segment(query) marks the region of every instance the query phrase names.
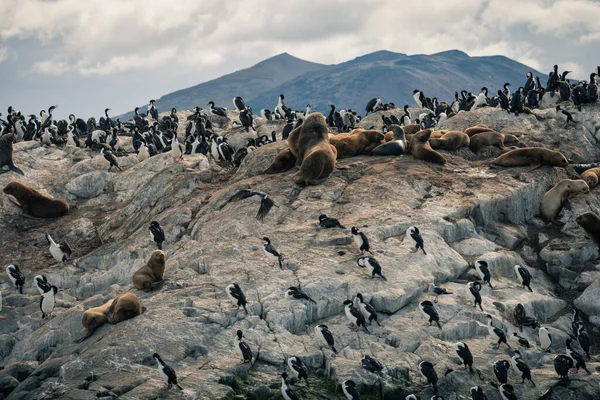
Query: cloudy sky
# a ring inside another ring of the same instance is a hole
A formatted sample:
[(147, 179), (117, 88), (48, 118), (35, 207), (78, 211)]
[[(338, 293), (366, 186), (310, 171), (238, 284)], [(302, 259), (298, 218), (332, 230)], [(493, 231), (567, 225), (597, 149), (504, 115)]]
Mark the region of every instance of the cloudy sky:
[(71, 112), (83, 117), (102, 115), (104, 107), (110, 107), (114, 116), (162, 95), (247, 67), (276, 54), (286, 52), (307, 60), (328, 64), (338, 63), (381, 49), (410, 54), (429, 54), (451, 49), (459, 49), (471, 55), (505, 55), (547, 73), (556, 62), (561, 69), (573, 70), (572, 78), (586, 78), (600, 61), (600, 0), (449, 0), (428, 2), (387, 0), (327, 0), (314, 7), (302, 1), (262, 0), (242, 1), (232, 0), (23, 0), (0, 0), (0, 110), (4, 115), (9, 104), (28, 114), (58, 103), (57, 117), (65, 117)]

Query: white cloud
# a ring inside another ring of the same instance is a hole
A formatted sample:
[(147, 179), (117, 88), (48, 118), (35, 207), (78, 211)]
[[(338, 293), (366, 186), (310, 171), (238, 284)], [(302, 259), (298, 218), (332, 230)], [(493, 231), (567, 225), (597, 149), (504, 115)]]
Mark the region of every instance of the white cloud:
[(0, 47), (0, 63), (1, 63), (8, 58), (8, 49), (5, 47)]
[(34, 64), (33, 70), (41, 74), (48, 75), (62, 75), (67, 72), (71, 70), (71, 68), (67, 62), (54, 59), (52, 60), (48, 60), (40, 61)]

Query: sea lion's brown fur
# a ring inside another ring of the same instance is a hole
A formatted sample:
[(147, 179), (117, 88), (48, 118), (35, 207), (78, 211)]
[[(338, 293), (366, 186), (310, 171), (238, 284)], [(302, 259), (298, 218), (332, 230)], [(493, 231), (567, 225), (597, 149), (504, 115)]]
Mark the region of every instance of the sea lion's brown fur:
[(356, 156), (368, 153), (381, 144), (384, 139), (384, 136), (382, 132), (375, 130), (354, 129), (350, 134), (340, 138), (336, 141), (334, 145), (337, 151), (337, 158), (339, 159)]
[(600, 217), (594, 213), (588, 212), (580, 215), (576, 218), (576, 222), (583, 228), (600, 249)]
[(456, 150), (460, 148), (469, 146), (470, 140), (469, 136), (463, 132), (455, 131), (448, 131), (442, 136), (438, 138), (430, 138), (429, 141), (430, 144), (433, 149), (441, 149), (451, 151)]
[(419, 132), (415, 134), (410, 137), (409, 142), (409, 151), (415, 158), (429, 162), (441, 164), (445, 164), (446, 161), (442, 155), (432, 149), (428, 141), (431, 133), (431, 129), (427, 129)]
[(105, 323), (115, 324), (142, 314), (142, 306), (140, 301), (134, 293), (128, 293), (117, 296), (115, 299), (107, 301), (104, 305), (86, 310), (83, 314), (82, 319), (82, 325), (87, 331), (86, 336), (75, 342), (80, 342), (85, 340), (91, 336), (96, 330)]
[(278, 173), (285, 172), (294, 167), (296, 163), (296, 157), (292, 153), (289, 147), (281, 150), (275, 158), (271, 164), (264, 172), (266, 174), (274, 174)]
[(438, 139), (442, 137), (447, 133), (451, 131), (443, 130), (435, 130), (431, 132), (430, 139)]
[(146, 291), (146, 292), (151, 290), (158, 284), (162, 282), (166, 263), (165, 254), (160, 250), (154, 250), (148, 262), (134, 273), (132, 279), (134, 287), (139, 290)]
[(3, 190), (3, 192), (13, 196), (21, 206), (24, 213), (35, 217), (48, 218), (60, 217), (66, 214), (69, 210), (69, 205), (65, 200), (59, 199), (53, 199), (45, 196), (35, 190), (20, 182), (16, 181), (11, 181)]
[(329, 143), (329, 135), (325, 117), (319, 113), (313, 113), (308, 116), (303, 124), (292, 132), (288, 139), (290, 150), (296, 158), (296, 164), (300, 169), (293, 180), (297, 184), (315, 185), (319, 183), (330, 175), (335, 168), (337, 155), (336, 148)]
[(491, 165), (496, 165), (504, 167), (511, 167), (535, 165), (544, 165), (560, 167), (566, 167), (568, 163), (567, 159), (559, 152), (544, 148), (538, 147), (527, 147), (518, 149), (512, 150), (500, 156), (493, 161)]
[(478, 133), (491, 131), (495, 131), (494, 130), (486, 125), (482, 124), (478, 124), (474, 126), (466, 129), (465, 128), (465, 133), (470, 137)]
[(514, 146), (519, 145), (521, 144), (519, 140), (516, 136), (511, 134), (503, 133), (504, 137), (504, 145), (507, 146)]
[(421, 131), (421, 126), (417, 124), (410, 124), (403, 126), (403, 128), (405, 135), (411, 135)]
[(470, 139), (470, 144), (469, 146), (472, 151), (476, 153), (483, 147), (490, 146), (494, 146), (499, 148), (504, 151), (512, 150), (504, 144), (505, 135), (501, 133), (493, 131), (487, 131), (472, 135)]
[(540, 210), (541, 215), (546, 219), (551, 221), (555, 219), (565, 204), (568, 198), (572, 194), (589, 193), (589, 188), (587, 184), (584, 180), (576, 180), (564, 179), (557, 184), (545, 193), (541, 201)]
[(598, 184), (600, 177), (600, 167), (596, 167), (585, 171), (581, 174), (581, 179), (585, 180), (589, 187), (589, 188), (593, 188), (594, 187)]

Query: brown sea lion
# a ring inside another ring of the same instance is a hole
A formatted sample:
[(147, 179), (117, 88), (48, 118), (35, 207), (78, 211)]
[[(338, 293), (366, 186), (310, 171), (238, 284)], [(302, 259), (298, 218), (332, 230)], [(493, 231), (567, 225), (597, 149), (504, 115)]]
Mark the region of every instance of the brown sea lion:
[(116, 297), (116, 298), (105, 303), (104, 305), (86, 310), (83, 314), (82, 319), (82, 325), (87, 330), (87, 334), (82, 338), (74, 342), (79, 343), (89, 338), (100, 326), (107, 322), (115, 324), (142, 314), (142, 306), (140, 301), (134, 293), (126, 293)]
[[(14, 133), (10, 133), (4, 135), (0, 137), (0, 171), (4, 166), (8, 166), (9, 170), (10, 170), (21, 175), (24, 175), (23, 171), (16, 167), (13, 162), (13, 143), (15, 138)], [(0, 172), (0, 173), (1, 174), (7, 171)]]
[(503, 133), (504, 137), (504, 145), (507, 146), (516, 146), (521, 145), (521, 144), (517, 136), (511, 134)]
[(576, 222), (583, 228), (600, 249), (600, 217), (592, 212), (588, 212), (580, 215), (576, 218)]
[(135, 272), (132, 278), (133, 285), (136, 289), (148, 292), (152, 290), (157, 286), (163, 282), (163, 278), (166, 261), (165, 254), (160, 250), (154, 250), (149, 261), (143, 266)]
[(409, 142), (409, 151), (415, 158), (429, 162), (441, 164), (445, 164), (446, 161), (443, 156), (439, 153), (432, 149), (428, 141), (431, 133), (431, 129), (427, 129), (419, 132), (415, 134), (410, 137)]
[(35, 217), (44, 218), (49, 218), (60, 217), (66, 214), (69, 210), (69, 205), (65, 200), (59, 199), (52, 199), (45, 196), (35, 190), (20, 182), (16, 181), (11, 181), (3, 190), (3, 192), (14, 197), (22, 208), (24, 213)]
[(375, 130), (354, 129), (350, 134), (340, 138), (336, 141), (334, 145), (337, 151), (337, 158), (339, 159), (356, 156), (368, 153), (381, 144), (384, 139), (384, 136), (382, 132)]
[(335, 168), (337, 155), (337, 149), (329, 143), (329, 135), (325, 117), (319, 113), (312, 113), (306, 119), (304, 123), (290, 134), (288, 141), (292, 153), (296, 158), (296, 166), (301, 167), (293, 181), (297, 184), (315, 185), (321, 182), (331, 174)]
[(456, 131), (448, 131), (442, 136), (438, 138), (430, 138), (429, 141), (430, 144), (433, 149), (441, 149), (451, 151), (456, 150), (460, 148), (469, 146), (470, 140), (468, 135), (462, 132)]
[(585, 171), (581, 174), (581, 179), (585, 180), (589, 187), (590, 188), (591, 188), (595, 187), (598, 183), (600, 176), (600, 167), (596, 167)]
[(445, 130), (432, 130), (430, 137), (430, 141), (432, 139), (438, 139), (442, 137), (447, 133), (451, 131)]
[(492, 165), (495, 165), (505, 167), (511, 167), (535, 165), (544, 165), (560, 167), (566, 167), (568, 164), (568, 160), (559, 152), (544, 148), (538, 147), (527, 147), (509, 151), (492, 161)]
[(571, 194), (589, 193), (589, 188), (587, 184), (584, 180), (576, 180), (564, 179), (557, 184), (545, 193), (541, 201), (540, 210), (541, 216), (550, 221), (554, 220), (566, 203)]
[(478, 124), (474, 126), (466, 129), (465, 128), (465, 133), (470, 137), (474, 135), (475, 134), (483, 132), (494, 131), (494, 130), (486, 125), (482, 124)]
[(271, 164), (264, 172), (266, 174), (274, 174), (278, 173), (285, 172), (294, 167), (296, 163), (296, 157), (292, 153), (289, 147), (280, 151)]
[(470, 144), (469, 146), (472, 151), (476, 153), (483, 147), (490, 146), (494, 146), (499, 148), (504, 151), (512, 150), (517, 148), (510, 148), (505, 145), (504, 141), (505, 135), (501, 133), (493, 131), (488, 131), (475, 134), (470, 138)]
[(421, 126), (417, 124), (410, 124), (403, 126), (403, 128), (405, 135), (411, 135), (421, 131)]

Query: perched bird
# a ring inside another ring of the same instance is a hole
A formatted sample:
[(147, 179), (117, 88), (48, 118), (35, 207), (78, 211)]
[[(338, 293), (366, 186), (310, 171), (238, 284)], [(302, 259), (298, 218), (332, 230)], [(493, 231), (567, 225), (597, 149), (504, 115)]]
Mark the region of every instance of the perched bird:
[(406, 231), (406, 235), (411, 237), (414, 241), (415, 243), (415, 247), (411, 248), (411, 253), (414, 253), (421, 249), (425, 255), (427, 254), (424, 249), (424, 242), (422, 236), (421, 236), (418, 228), (417, 227), (411, 226)]
[(347, 399), (348, 400), (360, 400), (360, 396), (357, 389), (356, 390), (356, 385), (354, 381), (350, 380), (345, 380), (347, 381), (342, 382), (342, 389), (344, 394)]
[(573, 360), (569, 356), (561, 354), (555, 357), (553, 361), (555, 370), (560, 379), (568, 378), (569, 370), (573, 368), (574, 366)]
[(349, 321), (357, 327), (357, 329), (362, 326), (366, 333), (369, 333), (368, 329), (367, 329), (365, 317), (362, 314), (353, 304), (352, 300), (347, 300), (343, 302), (345, 314)]
[(481, 284), (478, 282), (469, 282), (467, 286), (468, 286), (469, 292), (474, 299), (474, 303), (473, 307), (476, 308), (478, 304), (480, 309), (483, 313), (482, 302), (482, 298), (480, 293), (481, 289)]
[(430, 295), (434, 296), (434, 303), (438, 303), (438, 296), (443, 295), (452, 295), (453, 293), (448, 291), (444, 288), (438, 287), (433, 283), (429, 283), (427, 288)]
[(369, 304), (364, 302), (363, 295), (359, 293), (355, 296), (358, 301), (358, 305), (357, 307), (365, 319), (371, 325), (373, 320), (380, 326), (382, 325), (378, 321), (376, 310)]
[(582, 368), (586, 371), (588, 375), (592, 373), (588, 370), (583, 356), (576, 351), (572, 346), (573, 341), (570, 338), (566, 340), (566, 350), (567, 356), (571, 358), (576, 369), (578, 374), (580, 368)]
[(181, 159), (183, 159), (184, 150), (183, 146), (179, 143), (177, 136), (175, 136), (172, 141), (170, 154), (173, 158), (176, 163), (179, 163)]
[(11, 265), (6, 266), (6, 270), (9, 278), (14, 286), (19, 292), (21, 294), (23, 294), (23, 288), (25, 280), (24, 276), (17, 265)]
[(475, 386), (470, 388), (471, 399), (474, 400), (487, 400), (487, 396), (484, 394), (483, 389), (479, 386)]
[(503, 400), (518, 400), (518, 399), (514, 391), (514, 387), (512, 385), (508, 384), (503, 384), (499, 386), (499, 391), (501, 396)]
[(443, 329), (442, 328), (439, 322), (439, 315), (435, 309), (433, 303), (429, 301), (426, 300), (419, 303), (419, 306), (422, 312), (426, 317), (430, 326), (432, 322), (435, 322), (439, 329)]
[(590, 340), (588, 335), (583, 324), (578, 327), (577, 335), (576, 336), (581, 348), (585, 353), (589, 361), (590, 357)]
[(534, 318), (527, 316), (524, 306), (520, 303), (516, 305), (514, 312), (514, 316), (515, 320), (521, 331), (523, 330), (523, 326), (527, 326), (535, 329), (541, 325), (537, 322)]
[(326, 214), (321, 214), (319, 217), (319, 226), (323, 228), (331, 228), (338, 227), (342, 229), (346, 229), (337, 219), (328, 217)]
[(248, 190), (242, 190), (233, 196), (229, 201), (237, 201), (248, 198), (255, 197), (261, 197), (261, 203), (258, 211), (256, 217), (258, 220), (262, 220), (269, 212), (273, 206), (276, 206), (271, 198), (266, 194), (259, 192), (252, 191)]
[(552, 337), (549, 331), (544, 327), (540, 327), (538, 331), (539, 339), (541, 348), (548, 353), (552, 352), (551, 351), (552, 343)]
[(534, 387), (536, 386), (532, 379), (531, 375), (531, 371), (529, 367), (525, 363), (522, 359), (519, 351), (515, 351), (515, 353), (511, 359), (511, 364), (514, 370), (522, 379), (522, 385), (526, 379), (530, 381)]
[(177, 377), (175, 371), (162, 360), (160, 356), (156, 353), (154, 353), (153, 357), (157, 362), (158, 369), (161, 377), (164, 379), (167, 384), (167, 387), (170, 388), (174, 385), (180, 390), (184, 389), (179, 385), (177, 381)]
[(304, 300), (308, 300), (315, 304), (317, 304), (316, 302), (305, 293), (301, 290), (296, 287), (291, 286), (293, 287), (289, 287), (286, 293), (289, 298), (292, 299)]
[(42, 295), (52, 288), (48, 280), (44, 275), (38, 275), (34, 277), (34, 282), (40, 293), (40, 295)]
[(532, 277), (528, 270), (523, 267), (519, 265), (515, 265), (514, 268), (515, 273), (517, 278), (520, 282), (522, 286), (526, 287), (531, 292), (533, 291), (532, 290), (530, 286)]
[(57, 286), (51, 286), (50, 289), (41, 295), (40, 304), (40, 309), (42, 313), (42, 318), (45, 318), (47, 316), (52, 316), (52, 312), (55, 306), (55, 296), (58, 291)]
[(503, 330), (499, 328), (494, 327), (492, 323), (493, 319), (492, 315), (487, 314), (488, 322), (488, 330), (490, 337), (492, 337), (494, 342), (498, 345), (496, 346), (499, 347), (501, 343), (505, 343), (510, 349), (510, 345), (508, 344), (506, 336)]
[(475, 268), (482, 281), (490, 286), (490, 288), (494, 288), (493, 287), (491, 283), (491, 274), (489, 270), (488, 263), (485, 261), (481, 260), (477, 260), (476, 262), (475, 260)]
[(374, 373), (378, 373), (382, 371), (383, 370), (383, 366), (379, 361), (374, 358), (370, 357), (369, 355), (365, 355), (361, 362), (362, 367), (366, 369), (368, 371)]
[(510, 365), (509, 361), (505, 360), (498, 360), (500, 361), (496, 361), (493, 365), (493, 371), (496, 378), (500, 383), (501, 384), (506, 384), (508, 379), (508, 371), (510, 367)]
[(308, 369), (304, 364), (298, 357), (292, 356), (287, 359), (287, 365), (291, 373), (295, 379), (300, 380), (305, 380), (307, 386), (309, 386), (308, 375)]
[(468, 367), (470, 372), (473, 372), (472, 366), (473, 362), (473, 357), (471, 352), (467, 344), (463, 342), (457, 342), (455, 345), (455, 349), (457, 354), (464, 364), (462, 369), (466, 369)]
[(333, 335), (329, 329), (327, 325), (317, 325), (314, 329), (316, 335), (324, 345), (329, 346), (336, 355), (338, 353), (335, 347), (335, 341)]
[(236, 335), (237, 335), (238, 345), (236, 346), (236, 350), (242, 359), (243, 363), (248, 363), (252, 361), (252, 352), (249, 346), (244, 340), (243, 336), (243, 332), (241, 330), (237, 330)]
[(248, 314), (247, 307), (246, 309), (247, 302), (246, 298), (242, 290), (237, 283), (227, 285), (225, 290), (227, 295), (232, 302), (235, 307), (239, 310), (239, 307), (243, 307), (246, 314)]
[(73, 253), (67, 242), (57, 244), (52, 238), (49, 234), (46, 234), (46, 238), (50, 246), (49, 249), (50, 253), (56, 261), (65, 263), (68, 259), (68, 257)]
[(387, 281), (387, 279), (382, 274), (382, 269), (380, 265), (375, 258), (368, 256), (362, 256), (357, 259), (357, 264), (362, 268), (367, 268), (370, 274), (372, 279), (377, 275), (383, 279)]
[(510, 339), (516, 342), (521, 346), (522, 346), (526, 348), (530, 348), (530, 345), (527, 339), (519, 335), (515, 332), (513, 332), (513, 333), (510, 337)]
[(118, 168), (118, 169), (122, 171), (121, 167), (120, 167), (116, 158), (112, 151), (108, 150), (104, 147), (103, 146), (100, 152), (106, 160), (110, 163), (109, 170), (110, 171), (111, 170), (113, 166)]
[(263, 240), (264, 252), (267, 257), (273, 265), (277, 262), (282, 270), (283, 268), (283, 255), (282, 255), (273, 247), (269, 238), (265, 236), (262, 240)]
[(427, 361), (422, 361), (419, 365), (419, 371), (428, 384), (432, 385), (433, 389), (434, 389), (434, 393), (437, 393), (437, 387), (438, 377), (436, 372), (432, 363)]
[(152, 240), (157, 244), (158, 249), (162, 250), (162, 245), (165, 240), (165, 235), (163, 230), (158, 221), (152, 221), (149, 228), (151, 235)]
[(285, 371), (281, 375), (282, 380), (281, 387), (281, 393), (284, 400), (299, 400), (299, 398), (296, 394), (287, 383), (287, 379), (288, 375)]
[(352, 227), (351, 232), (352, 233), (354, 242), (358, 250), (359, 254), (359, 255), (363, 255), (365, 251), (370, 253), (373, 254), (370, 250), (369, 242), (365, 234), (355, 227)]
[(574, 121), (571, 113), (561, 108), (560, 105), (557, 105), (555, 110), (558, 115), (558, 112), (562, 113), (566, 118), (565, 124), (565, 128), (567, 126), (569, 122), (571, 122), (576, 125), (576, 121)]

